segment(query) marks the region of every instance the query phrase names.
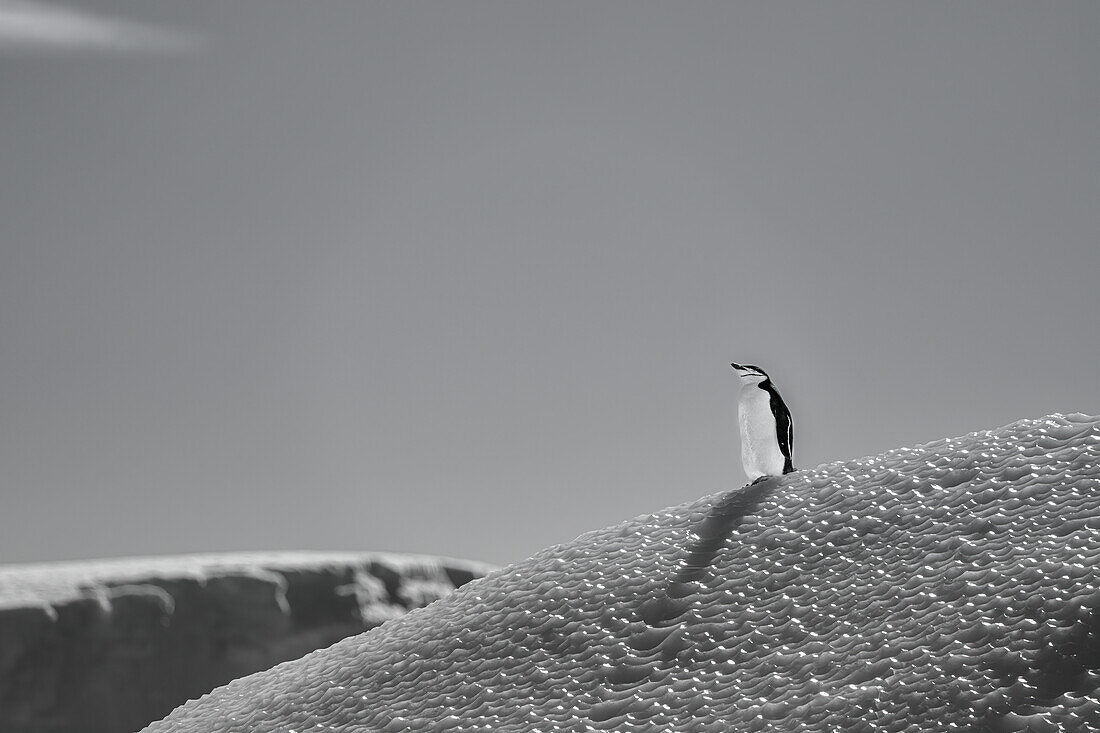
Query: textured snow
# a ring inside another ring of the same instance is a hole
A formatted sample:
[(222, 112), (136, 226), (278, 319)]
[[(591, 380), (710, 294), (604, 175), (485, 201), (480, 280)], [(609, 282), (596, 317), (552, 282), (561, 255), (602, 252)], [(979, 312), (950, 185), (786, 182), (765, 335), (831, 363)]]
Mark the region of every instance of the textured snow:
[(592, 532), (464, 586), (448, 598), (299, 660), (231, 683), (148, 727), (147, 732), (494, 731), (1077, 731), (1100, 730), (1100, 420), (1077, 414), (1022, 421), (1006, 427), (794, 473)]

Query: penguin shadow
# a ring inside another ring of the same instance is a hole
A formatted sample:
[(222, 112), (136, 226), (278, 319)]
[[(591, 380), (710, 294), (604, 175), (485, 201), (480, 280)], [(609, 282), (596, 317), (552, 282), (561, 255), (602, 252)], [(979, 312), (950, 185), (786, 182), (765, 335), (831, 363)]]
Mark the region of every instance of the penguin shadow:
[(738, 527), (781, 482), (781, 477), (767, 477), (726, 493), (693, 528), (694, 539), (685, 547), (685, 555), (678, 568), (664, 587), (638, 606), (637, 615), (642, 624), (625, 641), (631, 653), (602, 669), (604, 686), (599, 702), (590, 709), (589, 716), (594, 722), (610, 724), (633, 709), (640, 701), (632, 699), (628, 690), (639, 684), (656, 680), (663, 676), (662, 670), (675, 663), (682, 652), (691, 648), (681, 619), (691, 606), (691, 596), (723, 547)]
[(723, 496), (693, 528), (694, 539), (686, 548), (686, 556), (664, 590), (639, 606), (639, 617), (649, 626), (657, 626), (676, 620), (689, 606), (688, 597), (694, 593), (694, 587), (704, 576), (721, 550), (745, 517), (751, 514), (767, 496), (781, 484), (781, 477), (768, 476), (729, 492)]

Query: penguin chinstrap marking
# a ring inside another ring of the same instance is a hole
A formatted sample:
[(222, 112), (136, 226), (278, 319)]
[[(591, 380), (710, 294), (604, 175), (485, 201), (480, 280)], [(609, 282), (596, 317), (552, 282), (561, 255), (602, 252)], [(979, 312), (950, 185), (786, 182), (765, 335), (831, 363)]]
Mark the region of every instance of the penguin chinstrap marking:
[(738, 414), (743, 468), (750, 481), (757, 481), (768, 476), (777, 476), (793, 472), (792, 454), (793, 446), (793, 424), (789, 410), (767, 373), (757, 366), (730, 363), (740, 376), (741, 386), (738, 403)]

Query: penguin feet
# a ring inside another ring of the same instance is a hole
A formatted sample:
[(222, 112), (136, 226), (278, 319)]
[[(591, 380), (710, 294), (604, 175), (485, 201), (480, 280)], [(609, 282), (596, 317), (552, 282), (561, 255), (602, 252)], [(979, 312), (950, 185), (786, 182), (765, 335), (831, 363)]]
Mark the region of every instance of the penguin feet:
[(755, 485), (771, 477), (767, 475), (763, 475), (758, 477), (752, 481), (749, 485)]

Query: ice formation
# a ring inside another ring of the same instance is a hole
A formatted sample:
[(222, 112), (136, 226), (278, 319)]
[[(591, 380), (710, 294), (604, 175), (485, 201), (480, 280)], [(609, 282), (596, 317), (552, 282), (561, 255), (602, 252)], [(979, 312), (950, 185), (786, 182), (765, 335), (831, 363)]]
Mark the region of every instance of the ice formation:
[(368, 731), (824, 731), (1100, 731), (1100, 418), (1077, 415), (1042, 418), (855, 461), (823, 465), (592, 532), (468, 584), (446, 599), (298, 660), (229, 684), (146, 728), (147, 733), (304, 733)]
[(357, 552), (258, 552), (0, 565), (0, 733), (130, 733), (165, 715), (180, 704), (228, 682), (372, 628), (452, 592), (458, 586), (491, 570), (483, 564), (446, 558)]

